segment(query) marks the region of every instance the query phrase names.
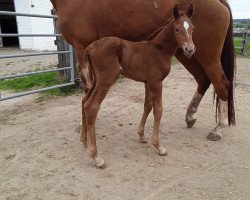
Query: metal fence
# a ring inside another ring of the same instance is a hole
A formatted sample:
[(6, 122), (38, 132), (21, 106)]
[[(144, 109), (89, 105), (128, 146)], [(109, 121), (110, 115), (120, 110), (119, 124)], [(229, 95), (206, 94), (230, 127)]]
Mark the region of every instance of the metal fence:
[[(240, 53), (241, 55), (245, 55), (248, 49), (248, 45), (250, 44), (249, 39), (249, 35), (247, 29), (245, 32), (234, 34), (234, 39), (236, 46), (235, 44), (235, 48), (239, 54)], [(241, 44), (238, 44), (239, 43)]]
[[(43, 88), (26, 92), (20, 93), (5, 97), (2, 97), (0, 91), (0, 101), (2, 101), (19, 97), (37, 93), (68, 86), (73, 85), (75, 84), (74, 79), (74, 61), (73, 48), (71, 45), (69, 51), (57, 51), (38, 53), (17, 54), (7, 55), (0, 55), (0, 59), (13, 58), (23, 57), (38, 56), (46, 55), (61, 54), (70, 54), (70, 66), (62, 68), (55, 69), (51, 69), (38, 71), (26, 73), (21, 74), (11, 75), (0, 77), (0, 80), (4, 80), (14, 78), (18, 78), (32, 75), (36, 74), (40, 74), (57, 71), (69, 70), (70, 72), (70, 82), (45, 88)], [(4, 11), (0, 11), (0, 15), (8, 15), (17, 16), (30, 17), (47, 18), (56, 19), (57, 17), (58, 16), (49, 15), (45, 15), (29, 14), (12, 12)], [(0, 34), (0, 37), (49, 37), (62, 36), (61, 34)]]

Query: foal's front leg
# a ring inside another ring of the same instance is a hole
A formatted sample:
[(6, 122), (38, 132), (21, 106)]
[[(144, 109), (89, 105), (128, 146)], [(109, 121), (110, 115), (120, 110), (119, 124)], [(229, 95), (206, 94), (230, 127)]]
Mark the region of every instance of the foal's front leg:
[(154, 121), (152, 138), (151, 141), (158, 151), (159, 155), (163, 155), (162, 156), (167, 154), (166, 149), (162, 146), (161, 145), (159, 139), (160, 121), (161, 121), (163, 108), (162, 105), (162, 82), (158, 82), (160, 83), (154, 83), (149, 85), (151, 92), (152, 92), (153, 104)]
[(145, 85), (145, 96), (144, 109), (142, 117), (139, 125), (138, 130), (137, 132), (139, 136), (140, 142), (145, 143), (146, 143), (145, 135), (144, 134), (145, 126), (147, 119), (148, 116), (152, 109), (153, 105), (152, 94), (148, 84), (146, 82)]

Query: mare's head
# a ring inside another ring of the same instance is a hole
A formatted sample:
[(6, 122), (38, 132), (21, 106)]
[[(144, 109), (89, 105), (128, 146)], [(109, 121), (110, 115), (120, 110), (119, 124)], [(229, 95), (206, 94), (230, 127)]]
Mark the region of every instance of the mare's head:
[(185, 55), (190, 58), (195, 52), (196, 49), (194, 44), (193, 41), (192, 36), (194, 27), (191, 21), (191, 17), (192, 17), (194, 11), (193, 4), (191, 4), (189, 8), (186, 12), (180, 11), (177, 4), (174, 8), (173, 11), (174, 25), (174, 29), (176, 40), (180, 48), (181, 47), (183, 50)]

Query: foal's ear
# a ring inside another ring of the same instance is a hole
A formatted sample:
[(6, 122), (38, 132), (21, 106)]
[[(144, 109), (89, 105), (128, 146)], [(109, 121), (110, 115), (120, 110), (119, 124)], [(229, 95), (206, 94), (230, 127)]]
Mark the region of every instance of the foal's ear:
[(178, 5), (177, 3), (174, 7), (173, 12), (173, 16), (176, 20), (179, 16), (179, 10)]
[(193, 4), (191, 4), (186, 14), (189, 18), (191, 18), (194, 12), (194, 8)]

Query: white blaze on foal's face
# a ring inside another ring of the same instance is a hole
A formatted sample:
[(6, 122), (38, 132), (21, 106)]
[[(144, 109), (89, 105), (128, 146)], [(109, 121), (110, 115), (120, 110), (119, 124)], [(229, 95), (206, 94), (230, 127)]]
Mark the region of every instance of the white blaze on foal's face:
[(185, 22), (184, 20), (183, 25), (186, 31), (188, 38), (189, 36), (189, 35), (188, 31), (190, 26), (188, 22), (186, 20)]

